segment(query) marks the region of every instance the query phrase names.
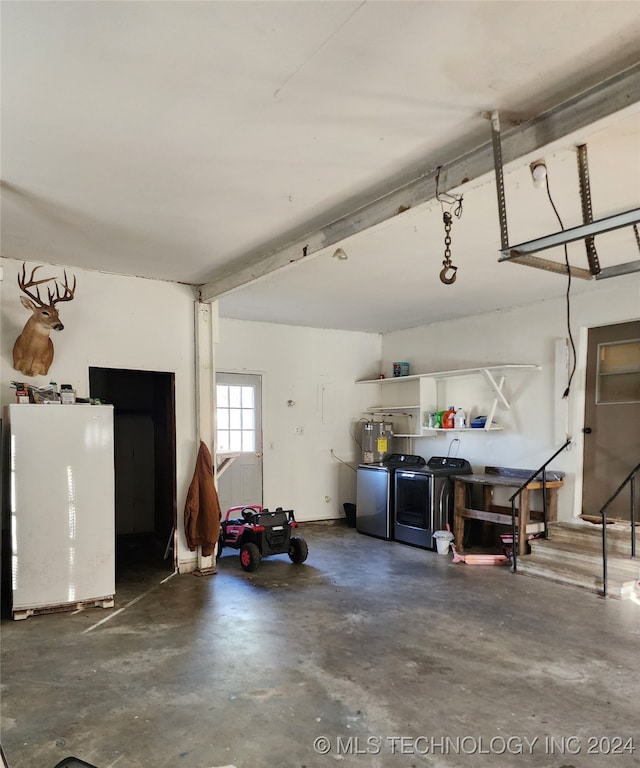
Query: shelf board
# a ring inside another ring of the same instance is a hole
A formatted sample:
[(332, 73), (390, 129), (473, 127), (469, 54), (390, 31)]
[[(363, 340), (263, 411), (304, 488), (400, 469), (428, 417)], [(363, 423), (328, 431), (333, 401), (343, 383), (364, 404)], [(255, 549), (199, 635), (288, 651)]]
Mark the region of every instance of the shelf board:
[(494, 425), (489, 428), (450, 428), (423, 428), (421, 433), (409, 433), (405, 434), (401, 433), (394, 433), (393, 438), (408, 438), (435, 437), (439, 433), (453, 433), (466, 432), (481, 433), (491, 431), (499, 431), (503, 429), (502, 426)]
[(413, 410), (420, 409), (420, 405), (406, 405), (402, 406), (377, 406), (369, 408), (364, 411), (366, 413), (378, 413), (397, 412), (401, 412), (407, 410)]
[(393, 382), (397, 383), (428, 378), (438, 379), (477, 375), (484, 371), (493, 372), (512, 370), (522, 370), (526, 369), (535, 370), (539, 370), (541, 366), (534, 364), (504, 364), (502, 365), (490, 365), (464, 369), (460, 369), (412, 374), (408, 376), (392, 377), (381, 379), (374, 379), (360, 380), (355, 383), (362, 384), (383, 384)]
[(423, 432), (442, 432), (446, 433), (459, 432), (470, 432), (479, 433), (489, 431), (499, 431), (504, 428), (501, 426), (495, 424), (487, 428), (485, 427), (471, 428), (473, 427), (457, 428), (432, 428), (424, 427)]

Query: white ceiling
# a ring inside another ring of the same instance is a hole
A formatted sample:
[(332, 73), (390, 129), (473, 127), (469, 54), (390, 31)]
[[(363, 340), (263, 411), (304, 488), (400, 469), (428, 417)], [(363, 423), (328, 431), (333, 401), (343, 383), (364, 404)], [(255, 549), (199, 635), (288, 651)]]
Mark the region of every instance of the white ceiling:
[[(637, 2), (347, 2), (14, 2), (2, 0), (2, 257), (191, 283), (206, 284), (353, 211), (381, 195), (490, 140), (489, 112), (499, 110), (502, 120), (527, 121), (572, 96), (637, 63), (640, 46), (640, 7)], [(499, 261), (500, 234), (493, 172), (456, 190), (463, 195), (463, 214), (453, 222), (451, 252), (459, 273), (454, 286), (440, 284), (444, 242), (441, 204), (431, 200), (219, 299), (221, 316), (355, 330), (388, 331), (565, 294), (566, 280), (562, 276)], [(537, 152), (547, 163), (552, 196), (566, 228), (582, 223), (575, 146), (587, 142), (595, 218), (640, 206), (640, 93), (627, 110)], [(534, 189), (528, 166), (532, 156), (506, 166), (505, 184), (511, 244), (558, 231), (558, 224), (544, 189)], [(595, 239), (602, 267), (640, 258), (631, 228)], [(587, 267), (582, 242), (569, 247), (571, 264)], [(607, 281), (574, 281), (576, 291), (595, 291)], [(350, 258), (341, 262), (331, 256), (339, 244)]]

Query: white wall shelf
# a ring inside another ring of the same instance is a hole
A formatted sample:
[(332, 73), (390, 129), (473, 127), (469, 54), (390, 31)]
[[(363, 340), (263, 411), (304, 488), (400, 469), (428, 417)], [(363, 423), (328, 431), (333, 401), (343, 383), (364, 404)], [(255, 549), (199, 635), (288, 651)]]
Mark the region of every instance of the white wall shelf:
[(423, 427), (423, 434), (432, 432), (437, 433), (467, 432), (480, 433), (487, 431), (501, 431), (503, 427), (493, 423), (491, 426), (478, 427), (474, 428), (473, 427), (455, 428), (433, 428)]
[(421, 407), (419, 403), (418, 405), (385, 406), (379, 406), (372, 407), (366, 410), (367, 413), (374, 413), (383, 414), (402, 411), (410, 411), (413, 409), (418, 409)]
[[(392, 417), (405, 416), (414, 421), (407, 434), (394, 433), (398, 437), (413, 437), (436, 436), (441, 433), (448, 433), (465, 431), (478, 433), (501, 430), (501, 426), (492, 421), (498, 406), (507, 410), (511, 407), (503, 389), (506, 374), (510, 371), (538, 370), (542, 367), (535, 364), (504, 364), (415, 374), (407, 376), (378, 379), (358, 380), (358, 384), (379, 384), (380, 400), (388, 403), (368, 408), (363, 412), (367, 414)], [(447, 380), (460, 377), (477, 377), (483, 380), (493, 396), (493, 401), (486, 418), (486, 425), (482, 428), (435, 429), (422, 426), (422, 415), (429, 409), (433, 409), (433, 403), (443, 403), (443, 395), (438, 385)], [(406, 397), (409, 404), (399, 404)], [(419, 390), (416, 394), (416, 384)]]
[(534, 364), (502, 364), (463, 369), (457, 369), (446, 371), (428, 372), (398, 377), (392, 377), (380, 379), (360, 380), (355, 383), (378, 384), (382, 384), (404, 382), (426, 378), (437, 379), (444, 379), (465, 376), (470, 376), (485, 375), (485, 371), (490, 374), (511, 370), (521, 370), (525, 369), (534, 370), (540, 370), (541, 366)]

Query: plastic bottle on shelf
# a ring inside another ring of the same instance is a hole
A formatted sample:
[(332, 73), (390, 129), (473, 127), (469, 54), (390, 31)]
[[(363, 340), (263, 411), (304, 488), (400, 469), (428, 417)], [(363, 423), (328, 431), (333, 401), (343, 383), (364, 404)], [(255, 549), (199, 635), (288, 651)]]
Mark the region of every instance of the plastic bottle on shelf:
[(454, 419), (454, 428), (459, 429), (464, 429), (466, 426), (466, 415), (463, 409), (459, 407), (456, 409)]
[(448, 410), (444, 414), (442, 418), (442, 427), (446, 429), (450, 429), (454, 428), (454, 421), (456, 412), (454, 407), (450, 406)]
[(454, 419), (454, 423), (455, 427), (459, 429), (463, 429), (467, 427), (467, 419), (465, 411), (460, 407), (456, 410), (456, 414)]

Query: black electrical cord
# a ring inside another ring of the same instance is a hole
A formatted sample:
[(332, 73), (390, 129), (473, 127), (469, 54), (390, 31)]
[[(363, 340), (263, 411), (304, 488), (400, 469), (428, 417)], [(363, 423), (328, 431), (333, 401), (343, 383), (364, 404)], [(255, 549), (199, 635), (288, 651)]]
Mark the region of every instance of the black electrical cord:
[[(568, 378), (567, 386), (562, 396), (563, 398), (567, 398), (570, 392), (571, 385), (576, 369), (576, 350), (571, 327), (571, 315), (570, 294), (572, 279), (569, 261), (567, 244), (565, 242), (564, 247), (565, 263), (567, 270), (566, 311), (566, 318), (568, 335), (572, 352), (572, 366), (570, 374)], [(564, 225), (552, 198), (549, 185), (549, 177), (547, 172), (546, 181), (546, 189), (548, 198), (558, 221), (562, 231), (564, 231)]]

